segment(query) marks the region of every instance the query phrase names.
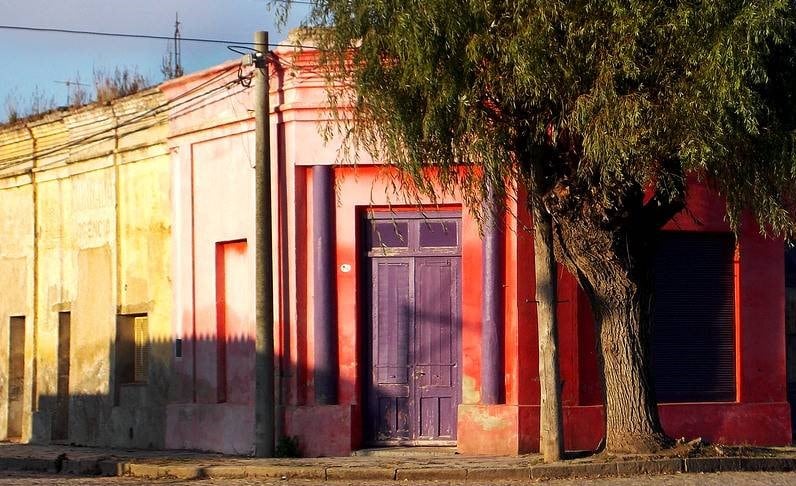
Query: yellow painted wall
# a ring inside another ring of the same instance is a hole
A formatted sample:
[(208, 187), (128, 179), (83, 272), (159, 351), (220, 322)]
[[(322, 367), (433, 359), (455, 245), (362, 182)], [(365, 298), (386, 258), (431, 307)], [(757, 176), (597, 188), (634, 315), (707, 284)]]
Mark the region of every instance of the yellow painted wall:
[[(8, 375), (8, 330), (10, 316), (26, 315), (26, 397), (23, 441), (49, 442), (58, 385), (57, 367), (59, 312), (71, 312), (69, 392), (69, 443), (162, 448), (171, 346), (169, 341), (172, 314), (171, 271), (170, 161), (166, 142), (167, 120), (159, 108), (164, 101), (159, 91), (151, 90), (104, 105), (57, 113), (28, 124), (0, 127), (0, 232), (0, 293), (11, 298), (0, 300), (0, 386)], [(115, 349), (117, 317), (124, 314), (147, 314), (152, 343), (147, 383), (115, 387)], [(7, 430), (7, 397), (0, 393), (0, 440)]]
[[(0, 192), (0, 232), (3, 236), (0, 240), (0, 299), (0, 437), (5, 438), (8, 430), (8, 408), (9, 388), (8, 384), (9, 346), (9, 323), (12, 316), (24, 316), (26, 320), (25, 347), (27, 356), (32, 350), (32, 335), (30, 323), (32, 319), (33, 261), (32, 241), (33, 227), (31, 223), (19, 220), (16, 215), (32, 212), (31, 185), (18, 186), (3, 188)], [(26, 380), (23, 392), (23, 410), (29, 410), (31, 401), (30, 384)], [(30, 415), (25, 412), (21, 418), (23, 431), (30, 429)], [(25, 376), (32, 375), (32, 364), (30, 360), (25, 360)], [(10, 237), (10, 235), (19, 235), (19, 237)]]

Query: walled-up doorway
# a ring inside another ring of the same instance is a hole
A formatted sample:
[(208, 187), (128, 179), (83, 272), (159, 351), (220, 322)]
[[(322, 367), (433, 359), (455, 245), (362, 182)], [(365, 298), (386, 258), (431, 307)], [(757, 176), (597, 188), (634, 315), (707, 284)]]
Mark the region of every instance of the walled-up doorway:
[(51, 436), (51, 440), (56, 441), (63, 441), (68, 440), (69, 411), (70, 340), (71, 336), (71, 312), (60, 312), (58, 318), (58, 338), (57, 361), (57, 391), (55, 407), (52, 423)]
[(7, 440), (21, 440), (23, 435), (24, 395), (24, 370), (25, 362), (24, 358), (25, 344), (25, 316), (11, 316), (9, 323), (8, 401)]
[(367, 275), (365, 285), (368, 289), (367, 360), (365, 428), (367, 442), (373, 445), (451, 445), (456, 441), (457, 406), (460, 402), (461, 306), (461, 258), (460, 215), (451, 213), (426, 215), (394, 213), (371, 214), (366, 223)]

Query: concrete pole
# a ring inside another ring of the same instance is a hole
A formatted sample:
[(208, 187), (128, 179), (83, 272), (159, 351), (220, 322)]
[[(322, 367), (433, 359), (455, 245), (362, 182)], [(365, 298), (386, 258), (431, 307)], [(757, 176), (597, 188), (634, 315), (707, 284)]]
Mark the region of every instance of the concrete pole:
[(255, 90), (256, 150), (255, 186), (256, 210), (256, 320), (255, 411), (255, 455), (259, 457), (273, 457), (275, 440), (274, 433), (275, 403), (274, 376), (274, 339), (273, 326), (274, 320), (273, 297), (271, 181), (270, 145), (270, 128), (268, 48), (268, 32), (258, 31), (254, 37), (255, 49), (262, 55), (256, 62), (254, 85)]

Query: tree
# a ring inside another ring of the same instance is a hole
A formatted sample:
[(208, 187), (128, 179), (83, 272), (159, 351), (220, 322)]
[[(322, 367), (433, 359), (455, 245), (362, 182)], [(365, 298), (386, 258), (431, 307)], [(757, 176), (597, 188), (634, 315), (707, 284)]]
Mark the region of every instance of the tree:
[(571, 271), (589, 298), (596, 324), (605, 406), (607, 451), (656, 451), (670, 443), (661, 429), (650, 376), (651, 258), (659, 229), (684, 207), (689, 177), (709, 185), (726, 200), (728, 221), (736, 231), (743, 211), (753, 215), (765, 233), (789, 237), (794, 229), (793, 196), (796, 185), (795, 8), (790, 0), (685, 2), (654, 0), (608, 0), (604, 2), (539, 0), (316, 0), (307, 23), (316, 29), (322, 62), (338, 82), (350, 83), (349, 99), (333, 97), (350, 121), (349, 142), (398, 167), (418, 190), (433, 195), (435, 184), (446, 190), (460, 188), (467, 204), (477, 212), (490, 185), (500, 197), (510, 196), (518, 185), (529, 189), (528, 207), (552, 219), (556, 259)]

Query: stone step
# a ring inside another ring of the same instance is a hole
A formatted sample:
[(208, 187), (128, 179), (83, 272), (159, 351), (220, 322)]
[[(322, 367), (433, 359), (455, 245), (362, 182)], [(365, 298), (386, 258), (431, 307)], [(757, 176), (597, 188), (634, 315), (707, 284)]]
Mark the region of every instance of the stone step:
[(457, 454), (455, 446), (401, 446), (399, 447), (380, 447), (360, 449), (352, 452), (351, 456), (379, 457), (402, 458), (446, 457), (452, 457)]

